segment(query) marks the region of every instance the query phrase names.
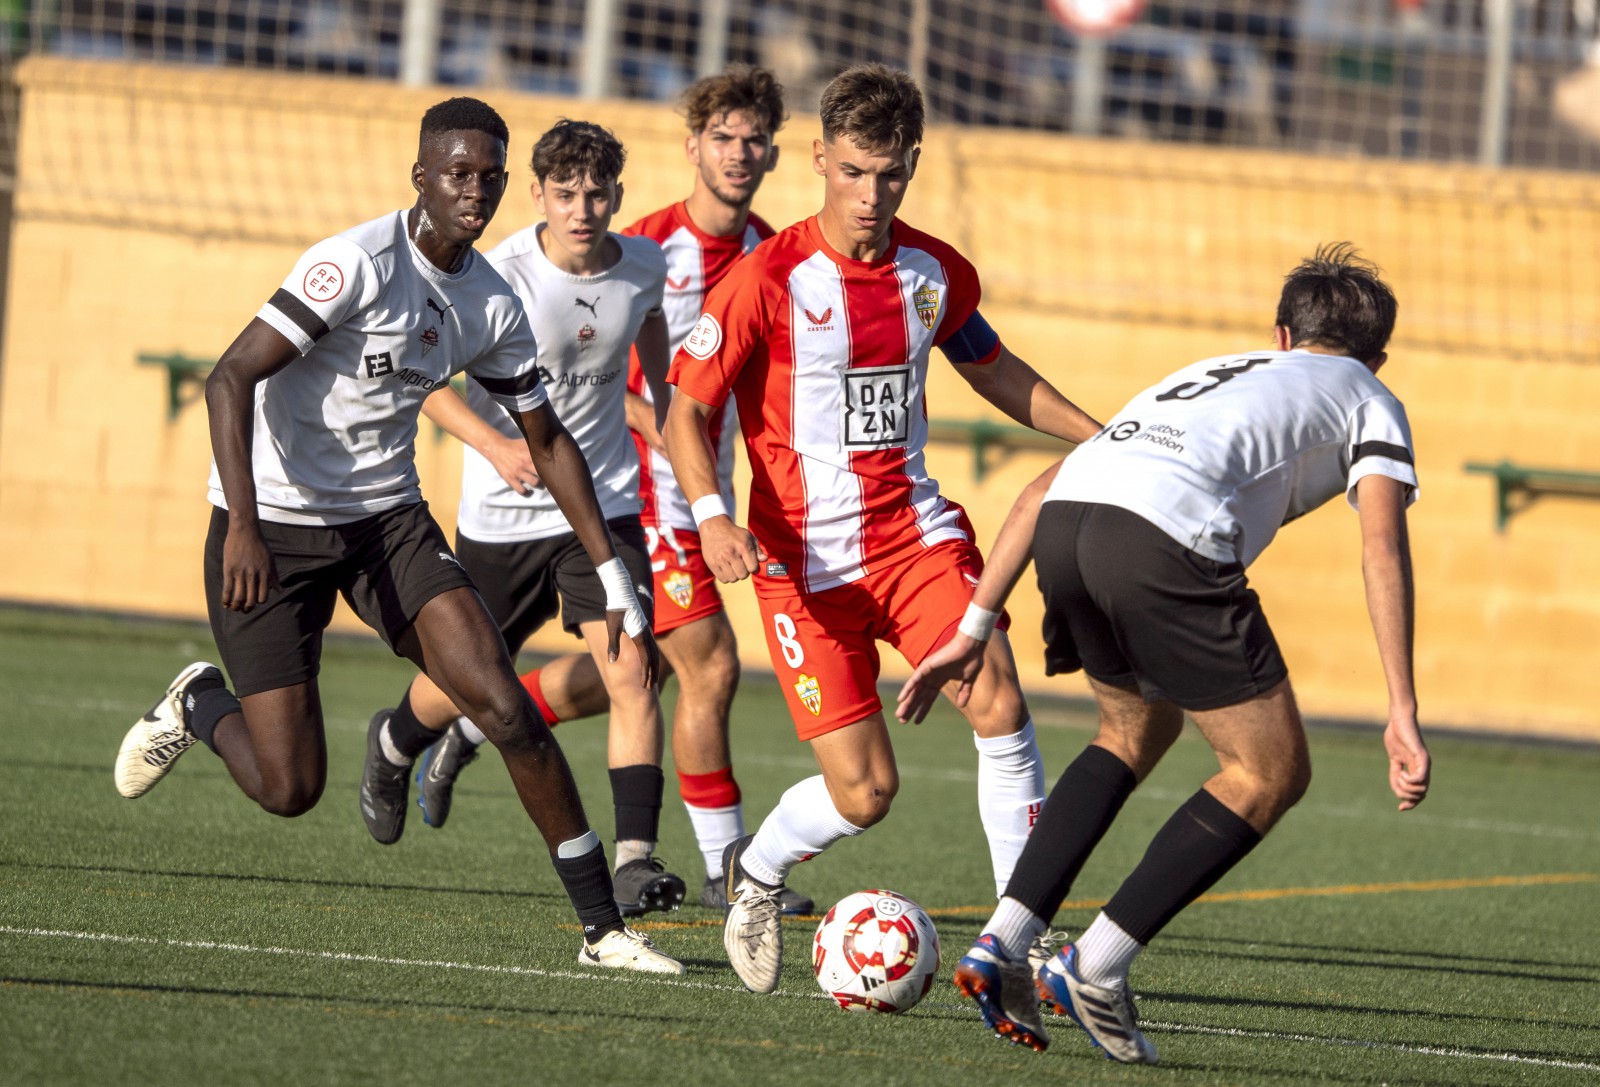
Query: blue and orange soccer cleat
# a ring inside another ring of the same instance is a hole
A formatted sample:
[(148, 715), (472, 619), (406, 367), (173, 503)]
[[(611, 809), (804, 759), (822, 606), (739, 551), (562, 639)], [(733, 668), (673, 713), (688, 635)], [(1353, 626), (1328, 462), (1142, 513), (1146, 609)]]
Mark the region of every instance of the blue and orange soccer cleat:
[(1049, 1043), (1039, 1011), (1039, 1003), (1026, 962), (1013, 962), (1006, 957), (994, 935), (986, 934), (979, 938), (959, 961), (952, 980), (962, 994), (977, 1001), (984, 1023), (1000, 1038), (1042, 1053)]

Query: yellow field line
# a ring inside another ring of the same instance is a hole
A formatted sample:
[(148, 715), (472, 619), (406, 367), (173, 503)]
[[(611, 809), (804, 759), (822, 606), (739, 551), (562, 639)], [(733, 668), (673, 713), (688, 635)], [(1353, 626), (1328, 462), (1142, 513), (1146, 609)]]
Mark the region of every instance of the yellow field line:
[[(1520, 876), (1498, 876), (1439, 880), (1264, 889), (1207, 894), (1198, 899), (1198, 903), (1255, 902), (1293, 898), (1354, 896), (1359, 895), (1593, 883), (1600, 882), (1600, 873), (1581, 873), (1551, 873)], [(720, 918), (690, 921), (658, 921), (634, 924), (634, 928), (656, 930), (722, 927)], [(935, 908), (929, 911), (937, 915), (989, 915), (995, 908), (991, 905)], [(1099, 909), (1107, 903), (1104, 899), (1064, 901), (1060, 909)], [(790, 922), (816, 921), (816, 917), (784, 919)]]

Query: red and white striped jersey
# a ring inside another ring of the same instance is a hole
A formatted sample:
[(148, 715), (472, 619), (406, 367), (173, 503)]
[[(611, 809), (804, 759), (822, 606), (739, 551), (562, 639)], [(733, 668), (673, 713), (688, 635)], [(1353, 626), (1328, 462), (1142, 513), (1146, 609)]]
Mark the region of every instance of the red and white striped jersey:
[[(621, 233), (646, 237), (656, 242), (666, 255), (668, 272), (663, 307), (668, 325), (670, 350), (676, 352), (700, 315), (707, 295), (742, 257), (775, 232), (759, 217), (751, 214), (742, 233), (726, 236), (708, 235), (695, 226), (683, 201), (643, 217)], [(690, 530), (697, 528), (665, 455), (650, 448), (636, 433), (632, 435), (641, 462), (640, 491), (643, 524)], [(717, 456), (719, 484), (728, 505), (732, 510), (733, 443), (720, 441), (723, 431), (732, 429), (734, 408), (732, 403), (713, 423), (711, 441)], [(653, 404), (653, 398), (634, 352), (630, 363), (628, 389)]]
[[(763, 569), (770, 576), (788, 576), (812, 593), (848, 583), (944, 540), (973, 540), (972, 528), (961, 508), (943, 498), (925, 469), (927, 366), (931, 347), (941, 346), (955, 362), (989, 363), (999, 354), (998, 342), (977, 314), (981, 287), (974, 267), (948, 244), (895, 220), (891, 248), (875, 262), (854, 261), (830, 249), (814, 216), (782, 231), (736, 266), (710, 295), (702, 316), (676, 356), (669, 379), (691, 397), (715, 406), (734, 394), (753, 472), (748, 525), (770, 558)], [(980, 351), (965, 349), (972, 326), (987, 333)]]

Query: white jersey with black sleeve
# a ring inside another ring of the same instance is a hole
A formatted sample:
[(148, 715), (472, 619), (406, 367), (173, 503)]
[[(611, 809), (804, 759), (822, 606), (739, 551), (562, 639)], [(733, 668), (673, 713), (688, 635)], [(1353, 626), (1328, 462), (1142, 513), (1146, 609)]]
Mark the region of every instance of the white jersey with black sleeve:
[[(533, 410), (547, 399), (538, 375), (535, 339), (522, 305), (510, 286), (481, 256), (469, 250), (459, 272), (445, 273), (425, 258), (408, 237), (405, 211), (398, 211), (317, 243), (303, 254), (282, 286), (255, 315), (291, 341), (303, 356), (257, 385), (252, 454), (259, 516), (265, 521), (309, 525), (338, 525), (422, 500), (413, 454), (419, 414), (425, 396), (462, 371), (507, 410)], [(227, 508), (214, 460), (208, 489), (211, 503)]]
[(1270, 543), (1279, 527), (1344, 492), (1354, 508), (1358, 480), (1379, 473), (1408, 486), (1408, 505), (1418, 494), (1411, 435), (1403, 405), (1361, 362), (1351, 358), (1300, 351), (1263, 351), (1208, 359), (1185, 368), (1137, 395), (1092, 439), (1068, 456), (1043, 501), (1065, 500), (1115, 505), (1139, 515), (1194, 552), (1220, 562), (1252, 563)]
[[(630, 350), (646, 316), (660, 315), (667, 267), (660, 248), (649, 239), (610, 234), (622, 253), (616, 263), (599, 273), (582, 277), (566, 273), (551, 262), (541, 247), (542, 223), (516, 232), (484, 256), (513, 287), (525, 306), (539, 346), (539, 371), (552, 407), (587, 459), (602, 514), (608, 519), (639, 513), (639, 461), (626, 424), (625, 400)], [(463, 453), (463, 482), (457, 529), (467, 538), (488, 543), (542, 539), (574, 531), (547, 488), (539, 486), (523, 497), (510, 488), (485, 458), (469, 447)], [(511, 420), (481, 390), (468, 386), (468, 403), (507, 437), (521, 437)]]

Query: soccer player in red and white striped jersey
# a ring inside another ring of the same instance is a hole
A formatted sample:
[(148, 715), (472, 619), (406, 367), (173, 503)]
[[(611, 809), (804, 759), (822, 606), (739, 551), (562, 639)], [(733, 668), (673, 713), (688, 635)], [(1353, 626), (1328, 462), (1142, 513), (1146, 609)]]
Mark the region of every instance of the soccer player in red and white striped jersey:
[[(975, 269), (953, 247), (895, 218), (919, 158), (924, 115), (920, 90), (907, 74), (869, 63), (840, 73), (821, 96), (822, 138), (813, 142), (813, 168), (825, 181), (820, 213), (779, 233), (738, 264), (710, 295), (703, 314), (674, 359), (667, 440), (673, 466), (698, 522), (707, 562), (722, 582), (753, 577), (771, 655), (801, 738), (810, 742), (822, 773), (791, 788), (755, 834), (732, 845), (724, 862), (730, 907), (723, 940), (740, 979), (754, 991), (772, 991), (782, 969), (776, 896), (793, 866), (884, 818), (899, 783), (877, 685), (879, 639), (916, 664), (958, 626), (991, 628), (999, 616), (967, 609), (983, 564), (964, 511), (943, 497), (925, 467), (927, 366), (937, 346), (979, 394), (1021, 423), (1071, 441), (1089, 440), (1099, 425), (1006, 348), (979, 312), (980, 285)], [(979, 805), (999, 891), (1003, 888), (1045, 796), (1041, 761), (1007, 641), (996, 635), (971, 698), (960, 707), (974, 728), (979, 754)], [(748, 531), (733, 520), (719, 491), (709, 430), (730, 395), (735, 396), (753, 471)]]
[[(735, 637), (712, 573), (701, 555), (698, 531), (662, 447), (654, 401), (635, 356), (629, 370), (629, 418), (641, 464), (640, 499), (654, 575), (655, 633), (680, 686), (673, 719), (672, 749), (680, 789), (707, 867), (700, 904), (718, 909), (725, 905), (721, 862), (725, 848), (744, 834), (741, 793), (731, 767), (727, 725), (740, 670)], [(660, 245), (668, 261), (664, 308), (670, 346), (675, 351), (698, 319), (706, 296), (748, 252), (774, 233), (770, 225), (751, 212), (752, 199), (779, 156), (772, 139), (785, 120), (782, 87), (769, 71), (737, 65), (689, 87), (683, 100), (687, 123), (686, 156), (696, 170), (690, 196), (642, 218), (622, 233), (647, 237)], [(584, 653), (559, 658), (522, 678), (548, 723), (602, 713), (609, 703), (595, 663)], [(720, 493), (732, 503), (733, 442), (721, 440), (734, 426), (732, 404), (709, 425)], [(810, 913), (813, 901), (785, 887), (779, 905), (786, 914)]]

